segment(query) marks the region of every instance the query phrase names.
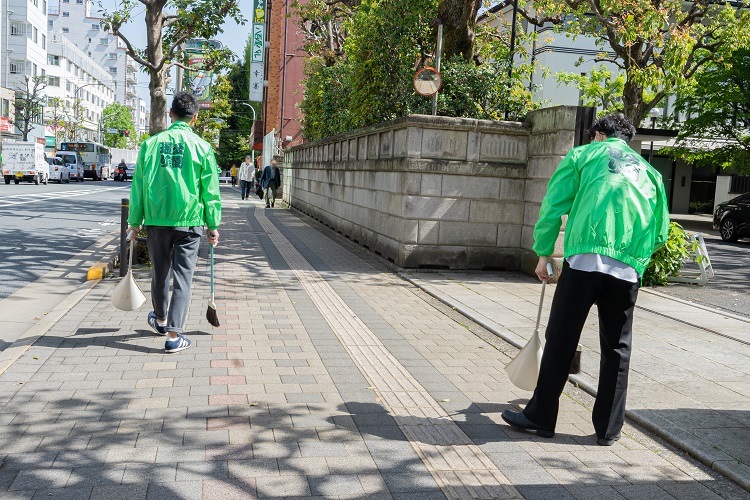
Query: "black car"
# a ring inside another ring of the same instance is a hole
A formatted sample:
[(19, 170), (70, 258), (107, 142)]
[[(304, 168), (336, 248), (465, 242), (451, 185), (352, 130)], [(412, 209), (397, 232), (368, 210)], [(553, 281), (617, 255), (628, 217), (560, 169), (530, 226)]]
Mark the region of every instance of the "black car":
[(713, 225), (715, 230), (719, 230), (722, 240), (732, 242), (742, 237), (750, 237), (750, 193), (746, 193), (729, 201), (718, 204), (714, 214)]

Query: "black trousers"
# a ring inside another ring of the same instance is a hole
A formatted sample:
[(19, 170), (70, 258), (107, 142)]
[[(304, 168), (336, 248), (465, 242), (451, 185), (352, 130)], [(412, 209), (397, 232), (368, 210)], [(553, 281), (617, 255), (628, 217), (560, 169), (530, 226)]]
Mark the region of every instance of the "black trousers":
[(637, 297), (639, 285), (612, 277), (607, 274), (574, 270), (565, 262), (553, 299), (549, 321), (545, 336), (546, 340), (537, 386), (531, 399), (523, 412), (526, 417), (544, 429), (554, 431), (559, 409), (559, 400), (567, 380), (569, 369), (590, 309), (596, 303), (598, 311), (601, 355), (598, 391), (592, 415), (593, 424), (598, 438), (613, 439), (620, 431), (624, 422), (632, 333), (633, 310)]

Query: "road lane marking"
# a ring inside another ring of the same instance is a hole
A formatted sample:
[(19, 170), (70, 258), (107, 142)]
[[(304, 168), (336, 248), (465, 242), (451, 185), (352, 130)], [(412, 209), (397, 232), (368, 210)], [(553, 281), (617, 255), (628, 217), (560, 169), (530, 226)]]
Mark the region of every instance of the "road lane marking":
[[(116, 188), (111, 188), (95, 189), (83, 191), (44, 193), (49, 195), (48, 196), (31, 199), (24, 199), (19, 201), (11, 200), (9, 201), (4, 199), (0, 201), (0, 208), (3, 208), (33, 203), (37, 202), (63, 198), (64, 199), (82, 196), (116, 190), (123, 190), (122, 186)], [(24, 198), (28, 198), (27, 194)]]

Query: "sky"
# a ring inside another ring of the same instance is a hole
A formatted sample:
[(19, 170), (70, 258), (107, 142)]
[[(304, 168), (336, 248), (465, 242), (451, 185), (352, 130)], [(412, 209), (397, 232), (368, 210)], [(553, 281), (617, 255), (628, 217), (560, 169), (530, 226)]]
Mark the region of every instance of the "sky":
[[(250, 28), (249, 22), (242, 27), (229, 18), (224, 27), (224, 32), (214, 37), (239, 56), (243, 51)], [(133, 21), (122, 30), (134, 46), (145, 48), (146, 42), (145, 17), (145, 11), (142, 7), (135, 13)], [(140, 97), (148, 104), (150, 100), (148, 89), (148, 74), (139, 71), (137, 89)], [(239, 6), (245, 18), (249, 19), (253, 4), (252, 0), (239, 0)], [(101, 0), (101, 4), (105, 9), (113, 10), (117, 7), (118, 0)], [(101, 8), (92, 5), (92, 15), (97, 15), (96, 12)], [(173, 80), (170, 85), (175, 85)]]

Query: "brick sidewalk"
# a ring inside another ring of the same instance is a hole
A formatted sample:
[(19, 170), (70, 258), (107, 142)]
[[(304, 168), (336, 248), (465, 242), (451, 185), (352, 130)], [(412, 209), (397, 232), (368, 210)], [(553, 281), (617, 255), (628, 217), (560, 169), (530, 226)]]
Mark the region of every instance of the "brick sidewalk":
[(364, 252), (330, 238), (286, 210), (262, 210), (257, 202), (239, 203), (237, 190), (225, 189), (226, 204), (221, 246), (217, 250), (217, 299), (222, 327), (213, 331), (204, 319), (208, 290), (205, 260), (201, 259), (188, 322), (193, 348), (174, 355), (163, 355), (163, 338), (153, 335), (144, 323), (148, 305), (131, 314), (113, 309), (108, 298), (115, 281), (101, 284), (0, 377), (0, 498), (165, 498), (188, 499), (276, 497), (365, 498), (631, 498), (750, 498), (734, 484), (628, 425), (623, 439), (611, 448), (596, 447), (586, 399), (563, 398), (557, 436), (549, 441), (498, 425), (500, 412), (511, 404), (524, 404), (529, 394), (510, 386), (503, 369), (513, 351), (484, 341)]

